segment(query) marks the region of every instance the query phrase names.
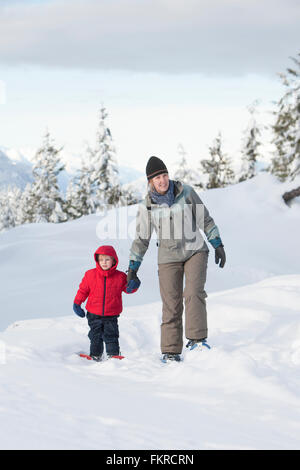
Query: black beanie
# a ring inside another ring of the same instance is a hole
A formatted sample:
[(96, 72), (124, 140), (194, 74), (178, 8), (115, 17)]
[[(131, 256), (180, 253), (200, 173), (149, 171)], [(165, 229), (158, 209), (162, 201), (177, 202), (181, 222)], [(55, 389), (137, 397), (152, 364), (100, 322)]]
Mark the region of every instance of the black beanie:
[(162, 160), (157, 157), (153, 156), (148, 160), (148, 162), (146, 167), (146, 171), (147, 179), (149, 180), (154, 177), (164, 173), (168, 173), (167, 167), (166, 166)]

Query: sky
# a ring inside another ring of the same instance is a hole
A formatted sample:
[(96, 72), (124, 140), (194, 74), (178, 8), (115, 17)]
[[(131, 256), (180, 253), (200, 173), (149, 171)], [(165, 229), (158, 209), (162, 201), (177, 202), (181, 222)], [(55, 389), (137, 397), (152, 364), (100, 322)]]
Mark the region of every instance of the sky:
[[(84, 155), (87, 144), (94, 145), (100, 106), (104, 105), (109, 113), (108, 122), (116, 147), (119, 163), (144, 171), (147, 160), (151, 155), (161, 156), (168, 166), (178, 161), (178, 145), (183, 144), (189, 163), (196, 167), (200, 159), (208, 156), (208, 148), (218, 133), (222, 133), (225, 152), (234, 159), (238, 158), (242, 140), (242, 132), (247, 127), (250, 117), (248, 107), (258, 100), (258, 120), (263, 126), (272, 121), (273, 102), (279, 99), (284, 90), (277, 75), (291, 65), (290, 57), (299, 54), (300, 36), (300, 4), (297, 0), (36, 0), (0, 0), (0, 146), (17, 148), (32, 154), (41, 143), (44, 132), (48, 129), (58, 146), (64, 146), (64, 157), (71, 166), (77, 166)], [(269, 140), (268, 132), (264, 131), (265, 142)], [(264, 158), (271, 149), (266, 146)]]

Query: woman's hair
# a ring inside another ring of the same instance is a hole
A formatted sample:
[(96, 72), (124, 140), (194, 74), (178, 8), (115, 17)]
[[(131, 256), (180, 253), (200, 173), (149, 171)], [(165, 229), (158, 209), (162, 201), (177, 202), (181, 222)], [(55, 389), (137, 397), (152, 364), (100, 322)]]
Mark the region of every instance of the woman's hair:
[(155, 187), (153, 182), (153, 178), (149, 180), (148, 183), (148, 190), (153, 191), (155, 190)]

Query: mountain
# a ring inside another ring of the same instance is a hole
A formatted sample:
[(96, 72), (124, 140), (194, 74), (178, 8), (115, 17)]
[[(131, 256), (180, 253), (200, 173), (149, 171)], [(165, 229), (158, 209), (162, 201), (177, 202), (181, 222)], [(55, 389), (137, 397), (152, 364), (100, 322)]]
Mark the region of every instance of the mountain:
[(133, 182), (144, 175), (143, 173), (131, 167), (129, 167), (121, 165), (120, 167), (119, 165), (119, 177), (121, 185), (129, 184)]
[[(34, 154), (31, 148), (24, 151), (17, 149), (0, 146), (0, 190), (8, 187), (9, 186), (18, 186), (21, 190), (25, 188), (26, 184), (32, 182), (32, 165), (31, 160)], [(121, 184), (127, 184), (139, 178), (142, 174), (141, 172), (132, 168), (125, 166), (119, 166), (119, 176)], [(75, 169), (71, 167), (71, 170), (65, 170), (61, 172), (58, 178), (59, 187), (64, 194), (65, 194), (68, 185), (75, 173)], [(67, 158), (71, 158), (69, 154)], [(70, 164), (66, 167), (69, 168)]]
[(4, 189), (10, 186), (16, 186), (20, 188), (20, 189), (24, 189), (27, 183), (30, 183), (32, 180), (31, 163), (25, 159), (16, 160), (10, 159), (4, 151), (0, 149), (0, 189)]
[(76, 353), (89, 348), (87, 320), (76, 317), (72, 310), (73, 300), (85, 271), (94, 267), (93, 253), (100, 244), (113, 244), (119, 254), (119, 269), (125, 271), (128, 266), (128, 256), (134, 231), (137, 206), (124, 207), (112, 210), (104, 215), (93, 215), (62, 224), (33, 224), (20, 226), (0, 234), (0, 281), (2, 290), (0, 325), (0, 389), (1, 419), (0, 440), (2, 449), (227, 449), (299, 449), (300, 415), (300, 297), (299, 252), (291, 247), (290, 233), (296, 241), (300, 236), (300, 204), (296, 203), (289, 209), (282, 201), (281, 194), (300, 182), (282, 184), (265, 172), (251, 180), (225, 188), (198, 192), (220, 229), (227, 256), (227, 264), (221, 270), (214, 262), (214, 251), (210, 245), (206, 290), (207, 294), (210, 351), (183, 351), (183, 363), (163, 365), (160, 361), (160, 344), (161, 304), (157, 271), (157, 249), (154, 236), (139, 271), (141, 286), (137, 294), (123, 295), (124, 310), (120, 317), (120, 349), (126, 357), (123, 361), (96, 363), (83, 360)]

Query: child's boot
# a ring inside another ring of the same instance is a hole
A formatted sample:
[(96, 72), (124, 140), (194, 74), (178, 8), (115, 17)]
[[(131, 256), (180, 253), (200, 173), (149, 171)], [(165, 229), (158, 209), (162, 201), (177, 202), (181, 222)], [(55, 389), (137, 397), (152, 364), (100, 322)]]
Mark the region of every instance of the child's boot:
[(102, 360), (102, 355), (92, 355), (90, 356), (94, 361), (99, 362)]

